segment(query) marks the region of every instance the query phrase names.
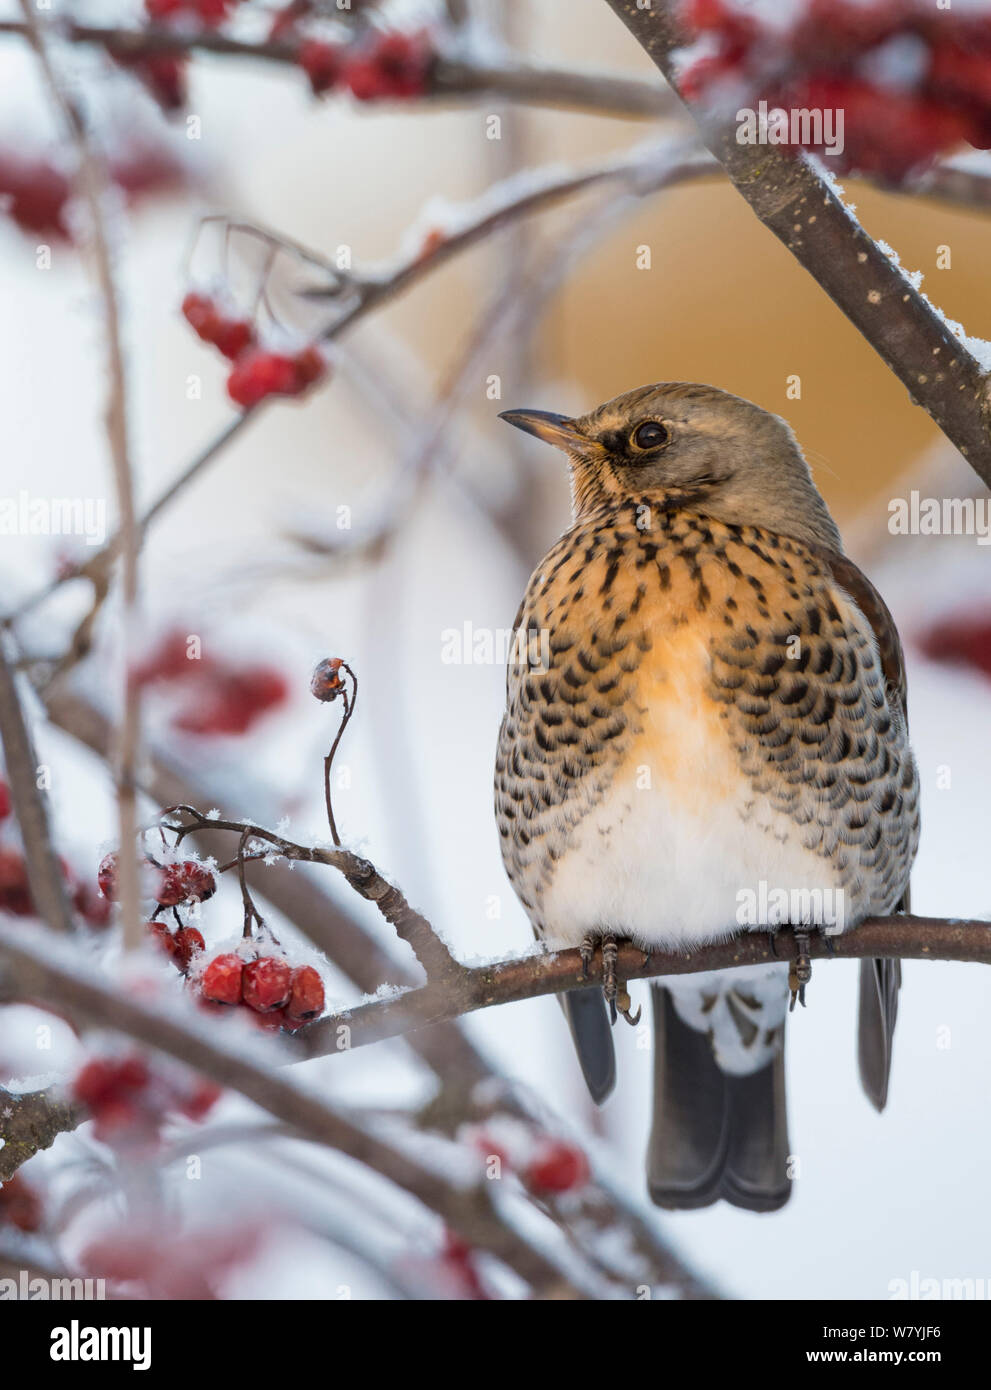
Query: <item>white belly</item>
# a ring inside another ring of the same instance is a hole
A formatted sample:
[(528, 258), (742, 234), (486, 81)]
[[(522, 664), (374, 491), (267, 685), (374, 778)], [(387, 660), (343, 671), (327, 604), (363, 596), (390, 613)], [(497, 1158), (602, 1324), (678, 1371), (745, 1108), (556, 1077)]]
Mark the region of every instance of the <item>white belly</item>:
[(758, 798), (742, 776), (734, 788), (723, 779), (719, 795), (706, 794), (702, 769), (699, 780), (684, 792), (664, 785), (638, 786), (636, 771), (611, 786), (604, 800), (585, 815), (560, 861), (540, 906), (548, 944), (577, 945), (587, 932), (611, 931), (645, 945), (671, 949), (714, 941), (745, 929), (762, 929), (777, 916), (778, 926), (792, 919), (787, 906), (811, 905), (813, 921), (820, 912), (828, 927), (844, 909), (838, 881), (828, 862), (801, 846), (796, 823)]

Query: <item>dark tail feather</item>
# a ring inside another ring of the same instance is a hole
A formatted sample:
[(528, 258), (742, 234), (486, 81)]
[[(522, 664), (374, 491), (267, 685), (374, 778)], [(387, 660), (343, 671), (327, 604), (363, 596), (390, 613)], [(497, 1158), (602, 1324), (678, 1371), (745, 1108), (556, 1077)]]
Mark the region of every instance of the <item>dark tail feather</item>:
[(783, 1047), (763, 1070), (747, 1076), (727, 1075), (717, 1065), (708, 1036), (683, 1023), (666, 988), (652, 987), (655, 1039), (654, 1070), (654, 1116), (647, 1157), (647, 1177), (650, 1196), (657, 1205), (671, 1209), (703, 1208), (722, 1198), (736, 1206), (760, 1212), (777, 1210), (787, 1202), (792, 1188), (787, 1172), (788, 1145)]
[(886, 1104), (890, 1074), (893, 1038), (898, 1008), (898, 993), (901, 981), (900, 961), (884, 959), (861, 960), (859, 986), (858, 1056), (861, 1082), (866, 1095), (878, 1111), (882, 1111)]
[(594, 1101), (600, 1105), (614, 1088), (616, 1077), (615, 1053), (606, 1005), (601, 989), (589, 988), (566, 993), (558, 996), (569, 1025), (582, 1073)]
[[(868, 1098), (878, 1111), (882, 1111), (886, 1105), (892, 1057), (893, 1037), (897, 1016), (899, 991), (901, 983), (901, 964), (899, 960), (874, 959), (861, 961), (859, 980), (858, 1055), (861, 1084)], [(907, 886), (896, 911), (910, 913), (910, 890)]]

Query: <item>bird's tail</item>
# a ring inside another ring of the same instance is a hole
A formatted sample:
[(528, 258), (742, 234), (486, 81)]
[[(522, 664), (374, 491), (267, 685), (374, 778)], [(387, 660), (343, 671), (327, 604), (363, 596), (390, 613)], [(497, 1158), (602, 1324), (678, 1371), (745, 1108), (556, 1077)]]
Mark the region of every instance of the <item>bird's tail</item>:
[(655, 1204), (668, 1209), (691, 1209), (709, 1206), (721, 1198), (736, 1206), (759, 1212), (775, 1211), (787, 1203), (792, 1185), (787, 1171), (788, 1147), (783, 1044), (763, 1068), (748, 1075), (728, 1075), (718, 1066), (709, 1036), (686, 1023), (678, 1014), (668, 989), (653, 985), (654, 1033), (654, 1112), (647, 1156), (647, 1178), (650, 1195)]

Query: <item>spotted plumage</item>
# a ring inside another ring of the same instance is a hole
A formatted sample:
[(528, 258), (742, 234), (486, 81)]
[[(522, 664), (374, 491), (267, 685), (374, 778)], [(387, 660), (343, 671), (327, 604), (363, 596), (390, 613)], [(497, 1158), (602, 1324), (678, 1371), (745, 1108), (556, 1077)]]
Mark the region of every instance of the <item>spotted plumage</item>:
[[(918, 780), (907, 738), (900, 647), (883, 601), (841, 551), (838, 534), (786, 424), (753, 405), (708, 387), (664, 384), (635, 391), (576, 421), (524, 412), (508, 418), (566, 448), (571, 463), (575, 519), (530, 579), (517, 619), (542, 662), (510, 666), (496, 765), (496, 814), (506, 870), (538, 936), (557, 946), (612, 935), (659, 948), (688, 947), (752, 926), (740, 910), (770, 887), (788, 892), (792, 924), (811, 920), (828, 900), (842, 928), (895, 909), (904, 899), (919, 833)], [(720, 1196), (763, 1210), (788, 1197), (781, 1055), (788, 992), (785, 967), (673, 979), (654, 1001), (659, 1056), (650, 1190), (664, 1205), (701, 1205)], [(894, 966), (869, 966), (862, 1020), (862, 1071), (869, 1093), (884, 1104), (897, 977)], [(608, 1090), (612, 1057), (601, 1002), (569, 995), (569, 1017), (592, 1093)], [(688, 1153), (678, 1150), (677, 1125), (688, 1130)]]

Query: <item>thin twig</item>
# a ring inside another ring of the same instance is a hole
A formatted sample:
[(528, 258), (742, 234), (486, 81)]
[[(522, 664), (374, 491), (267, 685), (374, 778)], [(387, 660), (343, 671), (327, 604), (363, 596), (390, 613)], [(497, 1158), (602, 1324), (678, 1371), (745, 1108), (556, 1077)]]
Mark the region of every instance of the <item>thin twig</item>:
[(352, 679), (352, 691), (350, 700), (346, 689), (342, 689), (343, 713), (337, 734), (324, 761), (325, 801), (330, 831), (335, 846), (341, 847), (341, 841), (337, 828), (332, 806), (331, 778), (333, 762), (347, 726), (353, 716), (356, 705), (358, 685), (357, 678), (352, 668), (345, 662), (341, 661), (341, 667)]
[(21, 831), (31, 897), (36, 911), (53, 930), (69, 933), (73, 931), (73, 922), (58, 858), (53, 847), (44, 796), (38, 784), (38, 763), (19, 699), (14, 671), (7, 655), (5, 638), (0, 637), (0, 733), (3, 743), (7, 779), (11, 790), (14, 811)]
[(119, 858), (118, 895), (123, 919), (125, 948), (135, 948), (140, 942), (138, 863), (134, 847), (137, 822), (135, 777), (140, 731), (140, 689), (129, 675), (130, 643), (135, 623), (138, 586), (139, 533), (137, 528), (129, 444), (125, 364), (122, 345), (118, 296), (104, 210), (108, 181), (103, 164), (91, 145), (82, 111), (58, 78), (30, 0), (20, 0), (26, 35), (37, 56), (47, 88), (73, 140), (78, 162), (76, 184), (87, 205), (90, 221), (90, 237), (104, 317), (108, 357), (109, 388), (105, 426), (112, 460), (120, 519), (119, 544), (122, 561), (123, 634), (123, 708), (115, 759), (121, 853)]

